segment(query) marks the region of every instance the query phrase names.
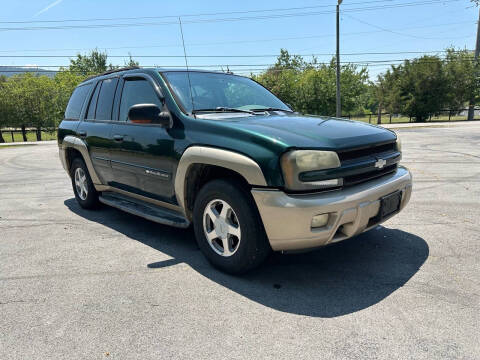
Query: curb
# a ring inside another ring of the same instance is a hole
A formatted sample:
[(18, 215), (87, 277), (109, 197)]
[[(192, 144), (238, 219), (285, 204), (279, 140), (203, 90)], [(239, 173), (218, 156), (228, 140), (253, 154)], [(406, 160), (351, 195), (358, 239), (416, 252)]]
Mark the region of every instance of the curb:
[(399, 129), (422, 128), (432, 128), (451, 127), (455, 127), (468, 126), (477, 124), (480, 124), (480, 121), (476, 120), (472, 121), (468, 121), (448, 122), (439, 122), (419, 123), (415, 123), (393, 124), (384, 124), (378, 125), (385, 128), (390, 129)]
[(0, 144), (0, 147), (5, 147), (20, 146), (24, 146), (43, 145), (50, 145), (57, 144), (57, 141), (55, 140), (52, 140), (48, 141), (39, 141), (23, 142), (3, 143)]

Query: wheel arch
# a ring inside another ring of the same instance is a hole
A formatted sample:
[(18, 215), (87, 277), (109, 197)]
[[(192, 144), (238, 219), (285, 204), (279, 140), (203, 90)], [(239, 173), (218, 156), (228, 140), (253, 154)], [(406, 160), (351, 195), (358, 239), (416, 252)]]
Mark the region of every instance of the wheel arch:
[(83, 157), (81, 153), (76, 149), (72, 147), (67, 147), (65, 150), (65, 167), (67, 171), (69, 171), (75, 158), (79, 158), (83, 159)]
[(95, 185), (100, 185), (102, 184), (97, 174), (96, 173), (91, 160), (89, 154), (87, 146), (84, 141), (77, 137), (73, 136), (66, 136), (63, 140), (60, 148), (62, 160), (64, 164), (65, 170), (70, 174), (70, 167), (72, 162), (74, 158), (78, 156), (82, 158), (86, 165), (93, 183)]
[(209, 181), (218, 178), (229, 178), (233, 177), (241, 181), (247, 186), (267, 186), (265, 178), (261, 169), (257, 163), (247, 156), (231, 151), (222, 149), (199, 146), (194, 146), (187, 149), (183, 154), (179, 162), (176, 173), (174, 186), (178, 204), (184, 211), (186, 217), (191, 220), (194, 199), (195, 195), (202, 186)]

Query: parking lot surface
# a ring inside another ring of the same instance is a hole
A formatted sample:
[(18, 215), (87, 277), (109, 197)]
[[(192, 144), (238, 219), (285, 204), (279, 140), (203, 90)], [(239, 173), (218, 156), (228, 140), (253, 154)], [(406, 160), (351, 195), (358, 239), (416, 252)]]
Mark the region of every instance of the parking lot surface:
[(55, 144), (0, 148), (0, 359), (160, 359), (164, 358), (229, 359), (440, 359), (480, 359), (480, 123), (452, 127), (408, 129), (397, 130), (403, 140), (404, 164), (410, 168), (415, 179), (411, 202), (403, 212), (374, 230), (342, 243), (305, 254), (274, 255), (259, 269), (240, 278), (218, 272), (207, 263), (195, 244), (193, 231), (169, 228), (105, 207), (97, 211), (85, 211), (75, 201), (68, 176), (61, 167)]

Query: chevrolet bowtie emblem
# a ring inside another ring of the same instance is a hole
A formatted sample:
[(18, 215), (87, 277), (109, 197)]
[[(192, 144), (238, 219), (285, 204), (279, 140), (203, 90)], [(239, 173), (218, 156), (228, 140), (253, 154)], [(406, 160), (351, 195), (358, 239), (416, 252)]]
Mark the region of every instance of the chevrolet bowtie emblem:
[(386, 165), (387, 161), (384, 159), (377, 159), (377, 162), (375, 163), (375, 167), (379, 169), (381, 169)]

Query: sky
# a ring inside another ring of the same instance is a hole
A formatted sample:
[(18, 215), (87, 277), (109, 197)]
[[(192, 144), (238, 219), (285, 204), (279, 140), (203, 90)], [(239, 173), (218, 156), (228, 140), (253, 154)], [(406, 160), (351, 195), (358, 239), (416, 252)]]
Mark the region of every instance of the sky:
[[(285, 48), (292, 54), (305, 55), (308, 61), (314, 53), (320, 62), (328, 62), (335, 51), (335, 0), (274, 0), (255, 1), (251, 0), (233, 1), (226, 0), (194, 1), (178, 0), (172, 1), (80, 0), (24, 0), (20, 1), (2, 1), (0, 17), (0, 65), (25, 65), (55, 68), (59, 65), (68, 65), (69, 58), (96, 48), (107, 51), (111, 64), (122, 65), (129, 54), (143, 66), (184, 67), (185, 63), (178, 17), (181, 16), (189, 65), (193, 68), (229, 69), (241, 74), (259, 71), (274, 62), (281, 48)], [(345, 62), (368, 63), (369, 77), (374, 78), (390, 66), (385, 62), (420, 56), (415, 52), (435, 52), (450, 47), (474, 49), (479, 10), (468, 0), (344, 0), (341, 6), (341, 60)]]

